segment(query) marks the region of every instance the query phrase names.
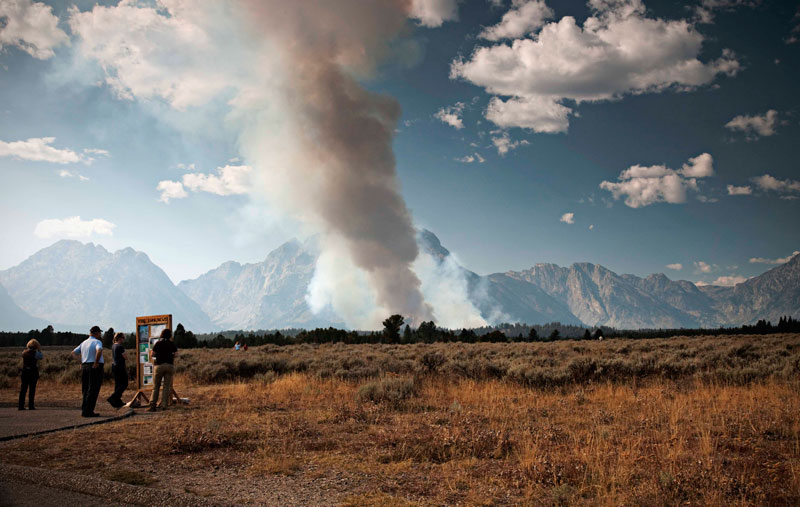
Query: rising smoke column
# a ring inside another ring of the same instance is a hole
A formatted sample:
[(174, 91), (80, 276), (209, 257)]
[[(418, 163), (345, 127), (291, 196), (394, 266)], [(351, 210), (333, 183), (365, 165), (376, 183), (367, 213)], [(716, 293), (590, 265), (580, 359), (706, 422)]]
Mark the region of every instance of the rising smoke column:
[[(344, 250), (355, 266), (365, 272), (378, 306), (385, 311), (399, 313), (416, 322), (432, 318), (432, 311), (422, 296), (419, 279), (411, 268), (418, 251), (412, 219), (399, 190), (392, 144), (400, 109), (395, 99), (370, 92), (361, 86), (355, 78), (369, 75), (388, 50), (387, 43), (406, 26), (410, 3), (397, 0), (350, 0), (254, 1), (245, 4), (253, 14), (251, 30), (264, 34), (272, 50), (280, 53), (282, 82), (280, 88), (293, 145), (280, 147), (262, 143), (271, 130), (258, 122), (243, 138), (243, 151), (263, 170), (280, 172), (280, 192), (289, 197), (291, 212), (317, 224), (324, 234), (323, 248)], [(351, 286), (334, 286), (331, 295), (335, 309), (337, 297), (346, 298)], [(321, 263), (314, 278), (340, 275), (326, 271)], [(268, 185), (276, 180), (273, 174), (266, 178)], [(292, 152), (278, 154), (281, 149)]]
[[(412, 26), (407, 17), (412, 14), (425, 26), (437, 26), (457, 13), (455, 0), (231, 0), (122, 0), (116, 5), (96, 5), (84, 12), (73, 6), (68, 13), (76, 55), (97, 62), (105, 75), (105, 83), (121, 100), (139, 99), (157, 115), (190, 132), (202, 134), (223, 127), (239, 133), (239, 148), (254, 178), (249, 193), (253, 201), (290, 216), (306, 226), (305, 234), (322, 232), (322, 250), (308, 298), (315, 310), (330, 302), (351, 327), (375, 327), (390, 312), (400, 313), (415, 322), (434, 317), (420, 290), (420, 281), (411, 266), (418, 253), (411, 217), (399, 191), (391, 142), (400, 111), (396, 100), (369, 91), (358, 83), (371, 77), (382, 60), (398, 56), (390, 44)], [(163, 111), (165, 105), (181, 114)]]

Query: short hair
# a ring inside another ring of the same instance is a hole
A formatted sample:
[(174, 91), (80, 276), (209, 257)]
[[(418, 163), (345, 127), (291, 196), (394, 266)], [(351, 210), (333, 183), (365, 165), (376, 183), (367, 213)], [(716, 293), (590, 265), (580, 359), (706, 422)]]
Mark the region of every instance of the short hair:
[(99, 326), (95, 325), (90, 330), (90, 334), (97, 333), (101, 333), (102, 331), (102, 330)]
[(170, 339), (172, 336), (172, 331), (169, 329), (165, 329), (161, 331), (160, 338), (166, 339)]
[(27, 348), (36, 350), (40, 349), (40, 344), (36, 339), (32, 339), (26, 344)]
[(123, 340), (125, 339), (125, 335), (123, 332), (119, 332), (114, 335), (114, 340), (115, 342), (121, 339)]

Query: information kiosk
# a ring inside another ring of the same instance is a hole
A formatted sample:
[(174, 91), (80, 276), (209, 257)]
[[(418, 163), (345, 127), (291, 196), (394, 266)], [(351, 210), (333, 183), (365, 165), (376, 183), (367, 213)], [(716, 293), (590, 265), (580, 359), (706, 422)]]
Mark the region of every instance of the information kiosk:
[[(163, 330), (168, 329), (172, 332), (172, 314), (165, 315), (145, 316), (136, 317), (136, 356), (137, 360), (136, 381), (136, 387), (137, 391), (133, 398), (126, 406), (136, 407), (141, 406), (143, 398), (145, 403), (149, 403), (154, 383), (154, 371), (155, 367), (152, 362), (151, 351), (154, 345), (158, 341)], [(171, 395), (176, 402), (181, 402), (173, 387)], [(171, 393), (164, 393), (168, 397)]]

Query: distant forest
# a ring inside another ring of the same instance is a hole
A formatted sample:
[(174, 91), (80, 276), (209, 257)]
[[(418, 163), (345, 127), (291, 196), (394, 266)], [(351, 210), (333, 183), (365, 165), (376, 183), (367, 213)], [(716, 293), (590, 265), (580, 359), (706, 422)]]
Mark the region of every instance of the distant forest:
[[(476, 343), (481, 342), (548, 342), (562, 340), (594, 340), (608, 338), (644, 339), (680, 336), (695, 336), (749, 334), (800, 333), (800, 322), (790, 317), (781, 317), (775, 325), (766, 320), (760, 320), (754, 325), (705, 329), (662, 329), (618, 330), (602, 326), (593, 328), (562, 324), (557, 322), (542, 325), (512, 324), (505, 323), (489, 327), (456, 330), (441, 328), (431, 321), (421, 323), (416, 329), (409, 326), (400, 315), (392, 315), (383, 322), (383, 331), (351, 331), (333, 328), (269, 330), (250, 331), (236, 330), (215, 333), (195, 334), (179, 323), (174, 331), (174, 340), (177, 348), (231, 348), (236, 344), (254, 346), (267, 344), (282, 345), (309, 343), (345, 343), (349, 344), (376, 343), (408, 344), (413, 343), (454, 342)], [(86, 338), (86, 333), (58, 332), (51, 325), (44, 329), (25, 332), (0, 332), (0, 347), (23, 347), (31, 339), (36, 339), (44, 346), (75, 346)], [(135, 348), (135, 333), (126, 334), (125, 348)], [(103, 337), (104, 346), (110, 347), (114, 329), (108, 329)]]

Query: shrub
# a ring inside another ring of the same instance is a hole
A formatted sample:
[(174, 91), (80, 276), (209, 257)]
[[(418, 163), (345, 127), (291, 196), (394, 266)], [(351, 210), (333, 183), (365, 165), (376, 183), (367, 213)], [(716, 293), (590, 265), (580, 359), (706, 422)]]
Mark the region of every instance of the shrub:
[(360, 401), (367, 401), (375, 403), (385, 403), (394, 407), (400, 406), (405, 401), (412, 397), (417, 395), (417, 386), (414, 378), (385, 378), (380, 380), (369, 382), (361, 386), (357, 392), (357, 399)]
[(445, 356), (438, 352), (430, 352), (423, 354), (419, 361), (424, 371), (428, 373), (435, 373), (446, 361)]

